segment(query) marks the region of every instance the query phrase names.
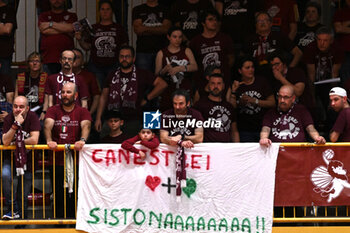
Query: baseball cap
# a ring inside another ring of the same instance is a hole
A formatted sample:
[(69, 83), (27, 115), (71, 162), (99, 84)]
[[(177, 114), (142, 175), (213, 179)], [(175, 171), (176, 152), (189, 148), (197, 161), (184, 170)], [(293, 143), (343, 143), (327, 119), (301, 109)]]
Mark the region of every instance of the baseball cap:
[(346, 90), (340, 87), (335, 87), (331, 89), (329, 93), (329, 96), (336, 95), (343, 97), (347, 97), (347, 93)]

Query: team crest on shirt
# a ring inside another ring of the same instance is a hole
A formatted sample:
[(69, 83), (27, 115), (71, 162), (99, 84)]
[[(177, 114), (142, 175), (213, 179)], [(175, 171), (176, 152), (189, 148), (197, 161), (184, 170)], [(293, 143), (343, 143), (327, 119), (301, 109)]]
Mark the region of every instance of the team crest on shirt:
[(198, 19), (198, 15), (197, 12), (193, 11), (189, 13), (188, 17), (183, 24), (183, 30), (192, 29), (196, 29), (198, 24), (197, 19)]
[(62, 116), (61, 120), (66, 123), (70, 121), (70, 117), (67, 115), (63, 115), (65, 116)]
[[(256, 114), (260, 112), (262, 108), (259, 106), (255, 104), (249, 103), (248, 102), (245, 106), (240, 109), (240, 113), (243, 113), (248, 115), (252, 115)], [(243, 93), (242, 93), (239, 98), (240, 99), (245, 95), (246, 95), (253, 98), (259, 99), (263, 98), (262, 97), (261, 93), (260, 93), (256, 91), (247, 91)]]
[(280, 11), (280, 8), (278, 6), (274, 5), (272, 6), (268, 9), (268, 13), (272, 18), (276, 16)]
[(292, 116), (282, 116), (278, 118), (273, 122), (273, 126), (271, 130), (272, 134), (277, 138), (283, 140), (290, 140), (296, 138), (299, 134), (301, 130), (297, 125), (299, 123), (297, 119)]

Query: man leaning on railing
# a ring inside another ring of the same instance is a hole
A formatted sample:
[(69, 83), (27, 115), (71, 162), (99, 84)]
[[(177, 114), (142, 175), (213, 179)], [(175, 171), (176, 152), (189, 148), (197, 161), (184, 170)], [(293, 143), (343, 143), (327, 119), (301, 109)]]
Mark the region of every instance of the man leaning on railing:
[[(4, 195), (6, 199), (6, 205), (8, 209), (8, 213), (1, 218), (6, 219), (16, 219), (21, 217), (23, 213), (26, 219), (27, 198), (30, 191), (32, 178), (32, 158), (31, 153), (27, 153), (24, 145), (34, 145), (38, 143), (39, 136), (41, 128), (39, 119), (35, 113), (30, 111), (27, 98), (23, 96), (19, 96), (15, 98), (13, 105), (13, 111), (5, 118), (3, 128), (4, 133), (2, 139), (5, 146), (12, 144), (16, 145), (15, 156), (15, 169), (11, 170), (11, 160), (10, 156), (5, 156), (5, 158), (2, 173)], [(16, 176), (23, 176), (23, 179), (19, 179), (17, 189), (13, 189), (13, 193), (18, 194), (11, 197), (12, 173), (16, 169)], [(22, 181), (23, 183), (24, 191), (22, 192)], [(22, 195), (24, 198), (24, 202), (22, 203)], [(22, 204), (24, 211), (22, 212)], [(13, 210), (12, 207), (12, 202), (13, 204)]]

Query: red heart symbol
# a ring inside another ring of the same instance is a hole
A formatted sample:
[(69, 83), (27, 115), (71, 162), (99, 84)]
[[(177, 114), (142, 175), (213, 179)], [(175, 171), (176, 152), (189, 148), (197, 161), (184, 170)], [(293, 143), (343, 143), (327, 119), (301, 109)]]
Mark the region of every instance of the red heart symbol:
[(148, 175), (146, 179), (145, 183), (153, 192), (157, 186), (161, 183), (161, 181), (160, 177), (156, 176), (152, 177), (153, 176)]

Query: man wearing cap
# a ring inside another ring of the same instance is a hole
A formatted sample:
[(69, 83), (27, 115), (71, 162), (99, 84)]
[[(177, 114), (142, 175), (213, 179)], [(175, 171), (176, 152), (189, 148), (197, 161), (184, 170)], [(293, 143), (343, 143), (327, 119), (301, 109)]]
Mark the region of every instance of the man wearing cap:
[(330, 90), (329, 94), (330, 102), (331, 106), (334, 111), (339, 112), (337, 119), (330, 132), (330, 140), (333, 142), (339, 141), (348, 142), (350, 141), (350, 111), (349, 104), (347, 98), (347, 94), (346, 90), (340, 87), (335, 87)]
[(278, 108), (269, 110), (265, 115), (263, 122), (263, 126), (260, 135), (260, 145), (269, 146), (273, 142), (306, 142), (306, 131), (312, 139), (318, 144), (323, 144), (326, 142), (324, 137), (320, 136), (318, 132), (314, 127), (312, 118), (309, 112), (303, 105), (295, 103), (296, 95), (295, 95), (293, 86), (289, 85), (284, 85), (279, 89), (278, 96)]

